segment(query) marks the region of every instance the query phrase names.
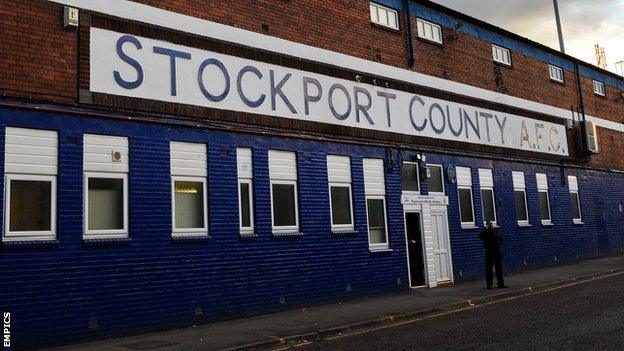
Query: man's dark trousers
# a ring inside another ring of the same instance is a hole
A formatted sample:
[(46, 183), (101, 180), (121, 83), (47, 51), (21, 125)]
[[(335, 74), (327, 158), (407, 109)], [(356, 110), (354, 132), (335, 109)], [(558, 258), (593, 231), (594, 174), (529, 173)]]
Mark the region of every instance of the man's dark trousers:
[(493, 276), (492, 267), (494, 264), (496, 271), (497, 283), (499, 287), (505, 286), (504, 281), (502, 269), (502, 254), (499, 248), (492, 248), (486, 249), (485, 256), (485, 267), (486, 283), (488, 288), (493, 286)]

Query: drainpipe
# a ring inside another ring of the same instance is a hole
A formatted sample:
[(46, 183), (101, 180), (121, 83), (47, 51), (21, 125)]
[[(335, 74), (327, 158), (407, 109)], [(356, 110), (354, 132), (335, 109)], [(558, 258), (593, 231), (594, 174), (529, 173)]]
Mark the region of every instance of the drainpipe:
[(579, 101), (580, 115), (582, 116), (578, 119), (581, 120), (580, 126), (581, 138), (581, 143), (583, 151), (584, 157), (587, 149), (586, 131), (586, 127), (585, 123), (586, 120), (583, 95), (581, 83), (581, 79), (578, 60), (576, 58), (574, 61), (576, 80), (577, 86), (577, 90)]
[(412, 26), (411, 21), (410, 4), (410, 0), (404, 0), (404, 6), (406, 14), (407, 32), (407, 46), (408, 64), (410, 68), (414, 66), (414, 58), (412, 36)]

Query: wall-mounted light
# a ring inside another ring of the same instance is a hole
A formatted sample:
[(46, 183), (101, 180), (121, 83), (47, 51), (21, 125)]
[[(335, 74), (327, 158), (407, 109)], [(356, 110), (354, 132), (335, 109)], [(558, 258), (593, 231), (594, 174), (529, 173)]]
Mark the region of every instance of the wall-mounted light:
[(79, 23), (79, 10), (76, 8), (65, 6), (63, 12), (63, 27), (66, 29), (74, 29), (78, 27)]
[(360, 75), (356, 75), (355, 77), (355, 81), (359, 83), (361, 82), (362, 78), (362, 76)]

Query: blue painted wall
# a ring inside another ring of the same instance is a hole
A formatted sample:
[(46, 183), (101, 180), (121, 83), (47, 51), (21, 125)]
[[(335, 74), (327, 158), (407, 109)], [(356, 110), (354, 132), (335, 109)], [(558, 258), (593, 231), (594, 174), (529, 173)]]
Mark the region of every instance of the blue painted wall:
[[(0, 249), (0, 267), (3, 284), (0, 294), (0, 309), (12, 312), (12, 342), (21, 348), (72, 342), (150, 329), (207, 321), (355, 296), (407, 289), (407, 269), (402, 208), (400, 204), (401, 183), (399, 169), (389, 170), (388, 150), (382, 148), (231, 133), (58, 114), (0, 109), (0, 150), (4, 150), (4, 126), (59, 130), (59, 155), (57, 244), (50, 247), (11, 247), (4, 245)], [(428, 163), (473, 167), (476, 219), (482, 218), (476, 168), (494, 168), (499, 223), (506, 235), (504, 264), (508, 270), (549, 265), (619, 250), (624, 242), (624, 214), (616, 212), (624, 190), (624, 174), (574, 170), (489, 160), (428, 154)], [(130, 149), (129, 200), (130, 242), (93, 246), (82, 243), (82, 137), (84, 133), (128, 136)], [(209, 153), (209, 241), (180, 242), (171, 240), (171, 203), (169, 165), (169, 144), (171, 140), (207, 143)], [(301, 238), (272, 238), (267, 153), (270, 148), (297, 151)], [(390, 246), (393, 252), (372, 254), (368, 252), (362, 157), (386, 158), (386, 179)], [(327, 153), (351, 155), (356, 234), (351, 235), (331, 235), (325, 158)], [(482, 249), (475, 230), (460, 229), (456, 186), (447, 182), (446, 189), (450, 199), (449, 213), (453, 262), (456, 280), (480, 277), (482, 269)], [(239, 237), (236, 168), (236, 149), (240, 146), (253, 147), (256, 239), (244, 240)], [(532, 228), (516, 229), (511, 170), (525, 170)], [(534, 175), (538, 171), (548, 173), (555, 227), (541, 228)], [(572, 226), (565, 174), (578, 174), (585, 226)], [(0, 166), (4, 156), (0, 151)]]

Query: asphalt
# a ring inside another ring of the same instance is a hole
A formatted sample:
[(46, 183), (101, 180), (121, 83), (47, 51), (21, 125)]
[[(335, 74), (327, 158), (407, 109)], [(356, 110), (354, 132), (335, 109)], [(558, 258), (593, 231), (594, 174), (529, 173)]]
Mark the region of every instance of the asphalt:
[(511, 288), (486, 290), (481, 279), (433, 289), (418, 289), (406, 292), (357, 299), (227, 321), (206, 324), (189, 327), (67, 346), (47, 350), (96, 351), (158, 350), (163, 351), (200, 350), (204, 351), (265, 349), (296, 344), (310, 340), (319, 341), (359, 330), (392, 324), (402, 320), (465, 309), (497, 300), (523, 295), (529, 295), (555, 287), (617, 273), (624, 272), (624, 254), (545, 268), (514, 273), (506, 276), (506, 282)]

